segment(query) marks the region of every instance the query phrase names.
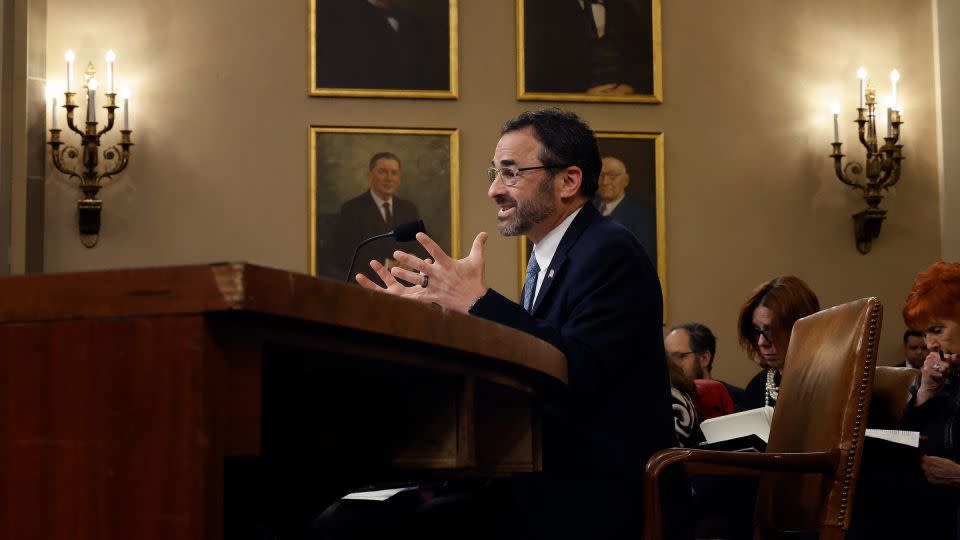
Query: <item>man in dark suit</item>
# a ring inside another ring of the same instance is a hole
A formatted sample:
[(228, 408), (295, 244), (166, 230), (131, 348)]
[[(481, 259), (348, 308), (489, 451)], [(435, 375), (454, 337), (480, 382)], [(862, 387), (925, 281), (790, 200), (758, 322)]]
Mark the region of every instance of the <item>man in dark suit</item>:
[(630, 176), (623, 162), (618, 158), (611, 156), (603, 156), (602, 161), (602, 167), (598, 190), (594, 203), (602, 215), (608, 216), (630, 230), (638, 240), (655, 266), (657, 261), (656, 220), (654, 212), (630, 198), (626, 196), (626, 189), (630, 181)]
[[(338, 216), (333, 239), (333, 265), (339, 276), (346, 272), (356, 248), (363, 240), (393, 230), (396, 225), (420, 219), (419, 211), (414, 203), (396, 196), (401, 180), (401, 162), (398, 156), (390, 152), (380, 152), (371, 157), (368, 170), (369, 190), (343, 203)], [(366, 261), (377, 260), (389, 267), (394, 266), (393, 252), (406, 246), (391, 238), (382, 238), (363, 246), (357, 254), (355, 269), (365, 273), (372, 279), (375, 274), (367, 266)]]
[[(530, 526), (530, 536), (550, 538), (634, 538), (640, 535), (642, 473), (646, 459), (658, 449), (676, 445), (661, 330), (662, 300), (656, 272), (637, 240), (624, 228), (601, 217), (590, 202), (597, 188), (601, 162), (594, 133), (575, 115), (555, 108), (525, 113), (507, 123), (493, 156), (488, 194), (498, 205), (499, 230), (504, 236), (525, 235), (534, 244), (521, 306), (486, 286), (483, 275), (486, 232), (478, 234), (468, 257), (453, 261), (424, 233), (417, 236), (434, 262), (399, 252), (396, 258), (411, 270), (395, 267), (389, 272), (376, 260), (369, 264), (387, 284), (386, 290), (361, 277), (361, 286), (423, 301), (505, 324), (546, 340), (564, 352), (568, 364), (569, 386), (547, 389), (544, 399), (543, 473), (526, 479), (520, 518)], [(417, 285), (405, 288), (394, 277)], [(668, 487), (684, 492), (678, 481)]]
[[(449, 63), (449, 28), (432, 28), (414, 13), (397, 8), (392, 0), (316, 0), (316, 88), (443, 90), (450, 90)], [(445, 17), (448, 7), (446, 1), (434, 1), (429, 5), (442, 10)]]
[[(525, 91), (530, 92), (555, 93), (584, 93), (598, 95), (653, 94), (651, 12), (648, 1), (626, 0), (524, 0)], [(639, 8), (642, 3), (646, 9)]]

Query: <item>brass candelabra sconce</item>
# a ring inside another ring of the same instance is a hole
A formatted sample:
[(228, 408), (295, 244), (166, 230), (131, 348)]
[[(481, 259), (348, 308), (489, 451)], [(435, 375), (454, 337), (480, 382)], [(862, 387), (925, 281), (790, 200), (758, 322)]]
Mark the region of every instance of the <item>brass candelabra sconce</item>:
[(61, 131), (58, 127), (56, 95), (52, 96), (50, 139), (47, 144), (51, 145), (53, 166), (71, 180), (75, 180), (83, 196), (78, 202), (78, 224), (82, 244), (88, 248), (94, 247), (98, 242), (101, 223), (102, 201), (97, 196), (105, 180), (121, 173), (128, 165), (132, 144), (129, 126), (129, 93), (123, 95), (123, 127), (120, 131), (120, 142), (103, 150), (103, 159), (106, 163), (104, 169), (100, 169), (100, 149), (102, 136), (113, 129), (115, 122), (115, 112), (118, 107), (114, 87), (113, 64), (116, 58), (112, 50), (107, 53), (107, 89), (104, 108), (107, 112), (107, 124), (99, 131), (96, 116), (96, 92), (99, 84), (95, 77), (96, 72), (91, 62), (85, 72), (86, 108), (86, 122), (82, 130), (75, 125), (74, 113), (78, 106), (72, 80), (74, 53), (67, 50), (67, 88), (63, 98), (68, 129), (80, 136), (80, 147), (67, 144), (61, 138)]
[(855, 239), (858, 251), (863, 254), (869, 253), (873, 240), (878, 237), (887, 211), (879, 207), (885, 191), (897, 184), (901, 175), (902, 147), (900, 133), (902, 108), (897, 101), (897, 84), (900, 77), (896, 69), (890, 75), (893, 93), (887, 108), (887, 133), (882, 146), (878, 144), (877, 129), (877, 104), (876, 91), (866, 82), (866, 71), (861, 67), (857, 74), (860, 81), (860, 99), (855, 122), (858, 126), (859, 140), (866, 150), (866, 164), (854, 161), (843, 164), (842, 144), (839, 135), (839, 107), (834, 108), (834, 140), (830, 157), (834, 160), (836, 176), (845, 184), (862, 191), (867, 208), (853, 215)]

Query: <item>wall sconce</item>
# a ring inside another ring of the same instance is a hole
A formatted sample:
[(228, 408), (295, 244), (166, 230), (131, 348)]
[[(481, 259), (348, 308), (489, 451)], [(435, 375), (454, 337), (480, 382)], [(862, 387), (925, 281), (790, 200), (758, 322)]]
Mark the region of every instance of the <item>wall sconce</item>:
[[(110, 178), (125, 170), (129, 160), (131, 143), (129, 124), (129, 91), (125, 90), (123, 96), (123, 127), (120, 131), (121, 139), (118, 146), (111, 146), (103, 151), (103, 159), (109, 164), (102, 172), (98, 171), (101, 137), (114, 127), (116, 104), (115, 82), (113, 65), (116, 57), (112, 50), (106, 52), (107, 72), (107, 81), (104, 107), (107, 111), (107, 125), (98, 132), (96, 116), (96, 92), (99, 84), (95, 77), (96, 72), (91, 61), (84, 74), (86, 97), (86, 123), (83, 132), (76, 127), (74, 121), (74, 110), (78, 107), (73, 89), (73, 64), (75, 57), (71, 49), (64, 55), (67, 62), (67, 87), (63, 97), (68, 128), (81, 137), (80, 148), (65, 144), (60, 137), (61, 131), (58, 127), (56, 94), (52, 95), (50, 139), (48, 143), (52, 150), (52, 161), (57, 170), (78, 182), (78, 186), (83, 196), (78, 202), (78, 222), (82, 245), (91, 248), (96, 245), (99, 237), (102, 202), (97, 196), (104, 179)], [(69, 167), (64, 162), (69, 160), (75, 163)]]
[(887, 211), (879, 207), (884, 191), (895, 185), (900, 178), (903, 145), (900, 144), (901, 108), (897, 101), (897, 87), (900, 77), (898, 70), (891, 71), (892, 97), (887, 105), (887, 132), (884, 145), (878, 148), (876, 117), (875, 110), (877, 105), (876, 92), (866, 81), (866, 69), (860, 68), (857, 73), (860, 86), (859, 106), (856, 122), (858, 126), (859, 139), (866, 152), (866, 165), (853, 161), (842, 167), (842, 154), (839, 133), (839, 106), (833, 110), (834, 132), (833, 152), (830, 156), (834, 161), (836, 174), (841, 182), (862, 191), (869, 207), (853, 215), (855, 236), (857, 249), (864, 255), (870, 251), (873, 238), (877, 238)]

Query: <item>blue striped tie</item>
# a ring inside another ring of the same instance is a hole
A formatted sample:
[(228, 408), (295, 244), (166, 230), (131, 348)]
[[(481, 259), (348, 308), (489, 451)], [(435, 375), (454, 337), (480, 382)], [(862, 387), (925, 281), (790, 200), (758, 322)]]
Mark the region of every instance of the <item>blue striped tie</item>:
[(538, 276), (540, 269), (535, 256), (531, 251), (526, 271), (526, 279), (524, 285), (522, 299), (524, 308), (532, 314)]

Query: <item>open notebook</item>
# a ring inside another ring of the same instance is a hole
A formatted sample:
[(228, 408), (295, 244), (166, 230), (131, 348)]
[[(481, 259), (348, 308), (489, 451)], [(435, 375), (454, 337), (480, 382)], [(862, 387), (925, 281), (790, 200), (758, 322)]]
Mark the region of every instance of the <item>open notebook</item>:
[[(700, 424), (705, 440), (700, 446), (706, 449), (740, 451), (765, 451), (775, 408), (767, 406), (705, 420)], [(920, 437), (919, 432), (894, 430), (867, 429), (864, 436), (914, 448), (919, 446)]]

